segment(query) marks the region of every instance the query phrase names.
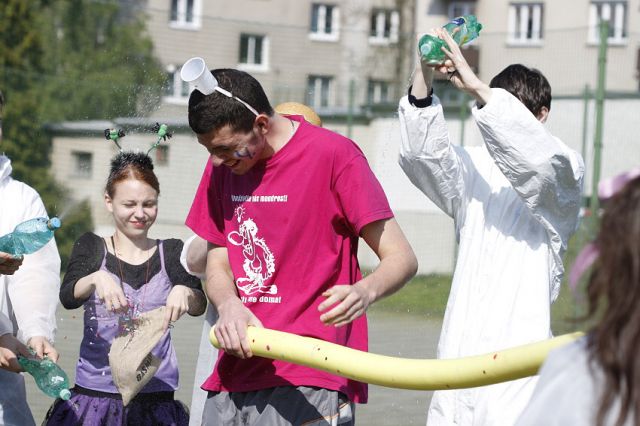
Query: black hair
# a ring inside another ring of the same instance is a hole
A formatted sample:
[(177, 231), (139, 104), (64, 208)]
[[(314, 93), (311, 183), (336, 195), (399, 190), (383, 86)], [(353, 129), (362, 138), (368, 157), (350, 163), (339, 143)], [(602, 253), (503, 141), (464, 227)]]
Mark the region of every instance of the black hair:
[[(195, 89), (190, 96), (188, 106), (188, 118), (191, 129), (197, 134), (204, 134), (218, 130), (227, 125), (231, 126), (233, 131), (249, 132), (253, 127), (255, 115), (240, 102), (236, 99), (230, 98), (223, 94), (216, 91), (206, 96)], [(226, 90), (250, 105), (259, 112), (269, 116), (273, 116), (273, 109), (260, 83), (248, 73), (233, 69), (218, 69), (211, 71), (221, 88)]]
[(115, 193), (115, 185), (120, 182), (129, 179), (134, 179), (142, 181), (146, 183), (154, 189), (159, 195), (160, 191), (158, 179), (153, 171), (154, 167), (151, 158), (146, 154), (142, 152), (125, 151), (121, 151), (111, 160), (111, 167), (105, 190), (109, 197), (113, 198)]
[(517, 98), (537, 117), (543, 106), (550, 110), (552, 96), (551, 95), (551, 87), (548, 81), (545, 77), (539, 70), (519, 64), (513, 64), (508, 66), (494, 77), (488, 85), (493, 88), (503, 88), (509, 92)]

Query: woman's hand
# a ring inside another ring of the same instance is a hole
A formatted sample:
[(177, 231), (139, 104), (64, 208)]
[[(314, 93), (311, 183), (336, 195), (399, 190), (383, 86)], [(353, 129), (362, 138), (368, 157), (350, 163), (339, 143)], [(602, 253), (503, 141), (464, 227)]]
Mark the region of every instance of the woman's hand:
[(166, 305), (163, 329), (166, 331), (171, 323), (176, 321), (189, 310), (189, 300), (192, 295), (193, 290), (188, 287), (181, 285), (174, 285), (167, 298)]
[(106, 309), (112, 311), (126, 311), (128, 308), (128, 302), (123, 290), (119, 283), (116, 283), (112, 276), (105, 271), (100, 270), (93, 273), (87, 277), (89, 280), (96, 295), (104, 304)]

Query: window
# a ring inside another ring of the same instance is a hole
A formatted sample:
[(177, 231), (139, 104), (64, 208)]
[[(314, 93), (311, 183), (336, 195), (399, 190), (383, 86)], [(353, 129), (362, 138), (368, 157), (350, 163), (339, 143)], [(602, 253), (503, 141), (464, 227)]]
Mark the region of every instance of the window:
[(369, 41), (372, 43), (390, 43), (388, 42), (396, 43), (398, 40), (399, 18), (399, 14), (397, 10), (374, 9), (371, 16), (370, 37)]
[(180, 68), (178, 68), (174, 65), (170, 65), (167, 67), (166, 76), (167, 78), (164, 90), (165, 101), (176, 103), (183, 103), (187, 102), (190, 92), (189, 84), (183, 81), (180, 77)]
[(367, 99), (369, 105), (390, 103), (392, 102), (391, 89), (390, 83), (386, 81), (374, 80), (368, 80), (368, 92)]
[(155, 151), (155, 164), (158, 165), (168, 165), (169, 157), (169, 146), (160, 144), (161, 145), (156, 146)]
[(448, 13), (449, 18), (451, 19), (462, 16), (475, 14), (475, 2), (454, 1), (449, 4)]
[(542, 3), (514, 3), (509, 6), (508, 42), (512, 44), (540, 44), (543, 38), (543, 7)]
[(625, 43), (628, 35), (627, 22), (627, 14), (628, 8), (627, 1), (622, 0), (614, 1), (597, 1), (593, 0), (590, 5), (589, 26), (589, 42), (594, 43), (599, 43), (599, 23), (604, 20), (609, 22), (609, 32), (608, 41), (610, 44), (621, 43)]
[(176, 28), (189, 28), (196, 29), (200, 27), (201, 23), (200, 21), (201, 17), (201, 0), (171, 0), (170, 21), (170, 26)]
[(259, 35), (241, 34), (240, 39), (239, 64), (240, 64), (239, 68), (246, 70), (262, 70), (266, 71), (268, 68), (268, 40), (265, 36)]
[(334, 5), (316, 3), (312, 4), (311, 17), (311, 26), (309, 38), (315, 40), (338, 41), (339, 32), (339, 11), (338, 7)]
[(332, 79), (332, 77), (324, 76), (308, 76), (307, 93), (307, 98), (306, 103), (313, 108), (319, 108), (328, 107), (330, 104), (330, 94)]
[(73, 162), (73, 176), (81, 178), (91, 178), (92, 174), (92, 153), (75, 151), (72, 152)]

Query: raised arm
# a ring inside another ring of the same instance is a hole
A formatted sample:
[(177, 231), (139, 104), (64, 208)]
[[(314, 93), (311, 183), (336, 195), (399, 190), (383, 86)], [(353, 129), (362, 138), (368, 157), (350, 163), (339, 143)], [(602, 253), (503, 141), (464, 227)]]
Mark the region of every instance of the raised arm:
[(439, 68), (439, 72), (451, 72), (450, 81), (459, 88), (472, 95), (478, 101), (473, 113), (489, 152), (504, 175), (534, 215), (545, 227), (550, 235), (550, 239), (557, 253), (566, 248), (569, 236), (575, 231), (581, 199), (584, 164), (579, 155), (549, 133), (543, 125), (544, 117), (536, 117), (516, 98), (507, 91), (500, 89), (492, 89), (475, 75), (460, 52), (460, 48), (445, 31), (437, 30), (438, 35), (446, 41), (449, 49), (445, 53), (448, 59), (443, 66)]
[(465, 198), (464, 173), (472, 166), (464, 167), (462, 158), (455, 147), (451, 143), (441, 104), (435, 95), (431, 97), (434, 69), (418, 60), (409, 95), (400, 99), (399, 112), (401, 141), (399, 163), (404, 172), (414, 185), (418, 188), (441, 209), (450, 216), (454, 217), (456, 209)]
[(584, 165), (580, 156), (548, 132), (542, 123), (517, 99), (509, 93), (501, 89), (492, 89), (493, 93), (491, 100), (481, 109), (474, 109), (473, 113), (487, 147), (496, 164), (534, 215), (551, 233), (553, 238), (560, 238), (564, 249), (571, 234), (575, 231), (581, 200)]

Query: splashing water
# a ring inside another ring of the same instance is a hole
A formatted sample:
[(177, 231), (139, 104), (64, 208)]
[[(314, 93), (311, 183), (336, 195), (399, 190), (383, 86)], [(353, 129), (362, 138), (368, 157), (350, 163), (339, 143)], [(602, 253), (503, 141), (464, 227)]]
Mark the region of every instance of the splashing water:
[(57, 216), (64, 225), (64, 221), (69, 214), (70, 213), (77, 210), (78, 207), (82, 202), (83, 201), (66, 200), (64, 208)]

